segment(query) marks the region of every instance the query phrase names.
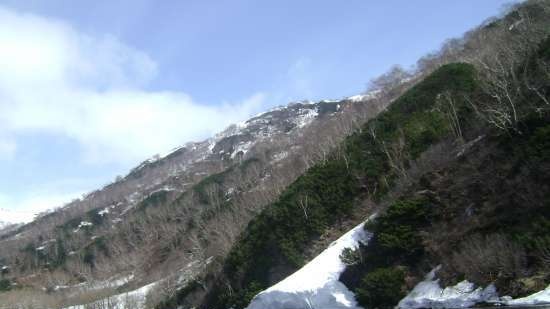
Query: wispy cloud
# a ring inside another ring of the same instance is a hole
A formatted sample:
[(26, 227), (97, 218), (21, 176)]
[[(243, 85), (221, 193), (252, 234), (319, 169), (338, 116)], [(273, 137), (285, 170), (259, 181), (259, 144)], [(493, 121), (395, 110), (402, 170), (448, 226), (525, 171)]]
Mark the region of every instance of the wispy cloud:
[[(19, 223), (26, 223), (32, 221), (37, 214), (38, 214), (56, 207), (62, 206), (68, 202), (81, 196), (82, 192), (59, 193), (45, 192), (34, 192), (20, 200), (14, 200), (12, 197), (4, 195), (0, 195), (0, 222)], [(8, 206), (12, 206), (15, 205), (18, 207), (5, 207)]]
[(0, 7), (0, 130), (0, 158), (10, 158), (17, 154), (17, 134), (45, 133), (61, 135), (77, 142), (83, 150), (82, 157), (88, 162), (96, 163), (115, 162), (136, 162), (156, 153), (166, 151), (187, 141), (204, 137), (260, 109), (266, 96), (261, 93), (254, 94), (240, 102), (232, 102), (219, 105), (206, 105), (197, 103), (187, 94), (180, 92), (147, 91), (145, 85), (159, 74), (155, 61), (145, 53), (129, 46), (111, 36), (94, 36), (82, 33), (63, 22), (34, 15), (21, 13)]

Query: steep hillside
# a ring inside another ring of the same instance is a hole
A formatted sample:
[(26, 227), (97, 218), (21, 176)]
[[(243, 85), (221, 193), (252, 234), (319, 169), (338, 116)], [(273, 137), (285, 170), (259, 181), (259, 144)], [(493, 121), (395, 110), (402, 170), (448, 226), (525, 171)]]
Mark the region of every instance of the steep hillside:
[[(502, 19), (489, 22), (468, 36), (459, 58), (469, 62), (443, 65), (395, 101), (383, 112), (350, 137), (328, 157), (301, 176), (273, 203), (251, 222), (229, 255), (201, 307), (206, 308), (244, 308), (257, 293), (277, 283), (304, 265), (315, 246), (343, 226), (351, 227), (367, 219), (365, 214), (380, 213), (379, 217), (366, 228), (374, 234), (368, 246), (349, 251), (342, 257), (349, 266), (340, 279), (355, 294), (360, 305), (366, 307), (391, 308), (437, 265), (442, 265), (437, 275), (444, 284), (453, 284), (465, 278), (483, 287), (493, 283), (499, 293), (518, 297), (544, 289), (548, 284), (547, 203), (549, 196), (546, 173), (549, 158), (546, 148), (548, 136), (548, 48), (550, 40), (540, 41), (549, 33), (541, 30), (548, 19), (548, 2), (530, 0)], [(284, 307), (316, 303), (313, 298), (300, 304), (290, 302)], [(522, 32), (514, 32), (529, 20)], [(491, 38), (480, 45), (479, 37)]]
[[(135, 288), (153, 281), (162, 280), (168, 295), (203, 271), (208, 263), (224, 256), (249, 219), (253, 217), (303, 171), (328, 155), (333, 148), (358, 125), (379, 112), (394, 93), (363, 95), (337, 101), (301, 102), (277, 108), (230, 127), (214, 137), (203, 142), (187, 144), (169, 154), (145, 161), (126, 176), (53, 212), (42, 215), (30, 224), (4, 231), (0, 241), (0, 266), (6, 267), (4, 278), (22, 287), (47, 291), (43, 298), (55, 305), (79, 304)], [(399, 85), (404, 90), (410, 81)]]
[[(550, 283), (549, 262), (550, 138), (550, 1), (530, 0), (515, 6), (503, 17), (490, 20), (458, 39), (448, 41), (439, 52), (420, 59), (414, 73), (396, 69), (375, 80), (368, 94), (335, 101), (299, 102), (277, 108), (230, 127), (210, 139), (186, 145), (146, 161), (116, 181), (28, 224), (0, 231), (0, 309), (37, 304), (50, 308), (202, 308), (206, 309), (331, 307), (408, 308), (446, 304), (442, 299), (432, 299), (417, 291), (456, 291), (457, 285), (488, 296), (453, 305), (464, 306), (491, 300), (512, 305), (504, 293), (517, 298), (542, 290)], [(310, 277), (315, 267), (325, 267), (318, 277)]]
[[(472, 91), (474, 86), (473, 67), (467, 65), (455, 64), (441, 68), (392, 104), (389, 109), (367, 124), (362, 131), (351, 136), (330, 158), (311, 168), (287, 189), (276, 202), (251, 222), (246, 233), (232, 250), (225, 264), (222, 282), (227, 281), (237, 293), (219, 295), (207, 304), (204, 308), (226, 308), (231, 306), (244, 307), (255, 293), (289, 275), (304, 263), (304, 253), (309, 243), (320, 237), (327, 228), (352, 217), (355, 208), (367, 207), (371, 204), (363, 201), (368, 198), (378, 200), (392, 188), (405, 169), (406, 160), (414, 160), (432, 144), (444, 140), (452, 131), (443, 113), (433, 111), (432, 107), (439, 93), (445, 91), (458, 96)], [(226, 283), (221, 283), (218, 289), (225, 290)], [(397, 157), (397, 153), (408, 156)]]

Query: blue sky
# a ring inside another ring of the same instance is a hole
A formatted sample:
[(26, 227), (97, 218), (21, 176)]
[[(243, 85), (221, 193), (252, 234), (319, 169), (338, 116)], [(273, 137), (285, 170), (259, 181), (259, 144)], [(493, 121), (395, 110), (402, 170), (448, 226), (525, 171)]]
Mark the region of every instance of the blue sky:
[(188, 141), (206, 138), (231, 123), (268, 108), (295, 100), (337, 99), (362, 92), (369, 80), (396, 64), (408, 67), (423, 55), (438, 48), (446, 39), (459, 36), (488, 17), (498, 14), (509, 1), (495, 0), (442, 1), (438, 0), (397, 1), (351, 0), (256, 1), (248, 0), (220, 1), (86, 0), (0, 0), (0, 208), (32, 212), (56, 206), (110, 181), (153, 154), (165, 152)]

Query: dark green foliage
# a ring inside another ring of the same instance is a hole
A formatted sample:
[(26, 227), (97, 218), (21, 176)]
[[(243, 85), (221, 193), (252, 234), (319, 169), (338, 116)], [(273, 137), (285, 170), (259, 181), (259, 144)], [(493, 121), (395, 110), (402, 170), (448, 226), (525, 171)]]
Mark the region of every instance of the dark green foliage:
[(61, 266), (65, 263), (67, 259), (67, 255), (66, 248), (65, 248), (63, 240), (61, 238), (57, 240), (55, 244), (55, 253), (50, 264), (51, 268), (56, 268)]
[(549, 37), (542, 42), (539, 47), (537, 57), (545, 61), (550, 61), (550, 37)]
[(234, 293), (227, 293), (222, 296), (222, 303), (232, 304), (232, 308), (245, 308), (249, 304), (253, 297), (263, 290), (267, 288), (267, 286), (264, 286), (255, 281), (247, 285), (245, 289), (238, 291)]
[(375, 309), (387, 309), (394, 308), (397, 303), (406, 295), (405, 291), (405, 275), (403, 271), (398, 268), (380, 268), (367, 274), (361, 281), (360, 287), (356, 289), (356, 296), (360, 305), (366, 308)]
[(94, 226), (98, 226), (102, 224), (104, 220), (103, 216), (99, 214), (97, 209), (94, 209), (87, 212), (86, 215), (88, 219), (93, 225)]
[(77, 217), (69, 220), (59, 227), (65, 234), (69, 234), (69, 236), (71, 232), (72, 234), (72, 230), (76, 229), (83, 220), (83, 218), (81, 217)]
[(35, 249), (36, 247), (34, 243), (30, 242), (29, 243), (28, 242), (22, 250), (21, 248), (21, 251), (26, 253), (32, 255), (34, 254), (36, 250)]
[(392, 103), (388, 109), (366, 124), (362, 131), (354, 134), (346, 140), (344, 149), (350, 163), (352, 170), (363, 178), (369, 193), (376, 197), (381, 197), (388, 189), (398, 175), (391, 167), (390, 156), (394, 164), (407, 166), (408, 162), (417, 158), (420, 154), (431, 146), (449, 135), (451, 130), (448, 120), (443, 112), (435, 108), (438, 96), (443, 93), (449, 93), (454, 98), (459, 119), (468, 118), (471, 112), (464, 100), (463, 94), (477, 92), (477, 85), (474, 68), (470, 65), (458, 63), (443, 66)]
[(168, 200), (168, 196), (169, 192), (165, 190), (161, 190), (151, 194), (144, 199), (138, 204), (137, 209), (139, 211), (144, 210), (148, 208), (157, 206), (165, 204)]
[(6, 279), (0, 279), (0, 292), (5, 292), (11, 290), (11, 284), (10, 280)]
[[(387, 111), (402, 117), (412, 113), (431, 109), (437, 96), (446, 91), (467, 93), (471, 93), (475, 91), (477, 87), (477, 83), (474, 77), (476, 73), (474, 67), (470, 65), (462, 63), (454, 63), (443, 66), (427, 77), (420, 83), (402, 96), (393, 103)], [(396, 126), (400, 123), (392, 123)]]
[(267, 211), (251, 222), (243, 239), (237, 244), (228, 257), (225, 270), (230, 278), (242, 276), (245, 282), (257, 282), (265, 285), (269, 283), (268, 278), (269, 266), (281, 261), (297, 267), (303, 264), (301, 253), (308, 241), (317, 236), (329, 225), (342, 216), (347, 214), (351, 210), (354, 197), (358, 191), (358, 182), (348, 171), (342, 161), (330, 160), (324, 164), (316, 166), (302, 176), (282, 194), (279, 200)]
[(199, 200), (202, 203), (207, 204), (210, 202), (206, 191), (209, 186), (213, 186), (219, 189), (217, 193), (220, 198), (224, 197), (225, 193), (222, 189), (226, 181), (227, 176), (236, 173), (246, 173), (248, 169), (252, 167), (256, 164), (261, 164), (260, 160), (256, 158), (249, 158), (237, 164), (233, 165), (221, 172), (209, 176), (205, 178), (197, 184), (193, 188), (196, 194), (198, 194)]
[(342, 252), (339, 258), (346, 265), (354, 265), (358, 264), (362, 262), (362, 256), (361, 251), (362, 250), (358, 249), (345, 248)]
[(95, 265), (95, 255), (91, 248), (88, 247), (84, 249), (83, 258), (82, 256), (82, 261), (87, 264), (91, 267), (93, 268)]
[(238, 168), (242, 171), (246, 171), (247, 169), (255, 164), (258, 164), (262, 162), (257, 158), (251, 157), (253, 158), (249, 158), (241, 162), (238, 166)]
[(95, 261), (98, 254), (102, 254), (108, 257), (109, 253), (108, 248), (104, 237), (96, 237), (92, 242), (82, 249), (82, 254), (83, 252), (82, 258), (83, 262), (87, 264), (93, 268), (95, 265)]
[(214, 174), (209, 176), (205, 178), (193, 187), (194, 192), (198, 195), (198, 201), (203, 204), (208, 204), (211, 202), (207, 191), (209, 187), (216, 187), (216, 195), (221, 199), (224, 195), (224, 191), (222, 190), (222, 186), (226, 177), (234, 170), (235, 166), (233, 166), (220, 173)]
[(385, 213), (375, 220), (372, 224), (368, 224), (367, 229), (374, 233), (373, 241), (373, 245), (379, 249), (381, 255), (396, 256), (405, 259), (412, 259), (422, 254), (423, 249), (421, 236), (419, 235), (420, 229), (428, 225), (432, 205), (427, 198), (415, 198), (417, 199), (400, 200), (391, 205)]
[(546, 245), (548, 238), (550, 234), (550, 217), (548, 213), (541, 213), (537, 218), (533, 218), (528, 226), (518, 226), (512, 227), (510, 232), (513, 236), (515, 241), (522, 245), (531, 252), (539, 250), (542, 245)]
[(534, 133), (530, 138), (528, 144), (529, 150), (529, 155), (530, 159), (538, 163), (550, 161), (550, 124), (542, 127), (537, 128)]
[(108, 255), (109, 251), (108, 250), (106, 239), (103, 237), (97, 237), (93, 240), (92, 245), (96, 251), (100, 252), (105, 255)]
[[(359, 303), (367, 308), (387, 308), (395, 306), (398, 300), (402, 298), (403, 270), (395, 267), (402, 265), (414, 267), (425, 254), (422, 239), (421, 233), (430, 226), (434, 204), (431, 199), (423, 196), (407, 199), (401, 199), (392, 204), (385, 212), (366, 224), (364, 228), (373, 234), (368, 246), (361, 248), (361, 252), (354, 254), (362, 257), (359, 263), (346, 263), (348, 266), (339, 279), (355, 292)], [(345, 262), (345, 256), (340, 257)]]

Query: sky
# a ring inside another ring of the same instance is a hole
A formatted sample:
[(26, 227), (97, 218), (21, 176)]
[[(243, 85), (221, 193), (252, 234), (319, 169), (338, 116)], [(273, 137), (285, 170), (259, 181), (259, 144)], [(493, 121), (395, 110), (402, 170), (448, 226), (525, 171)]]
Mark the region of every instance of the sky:
[(422, 56), (439, 48), (446, 39), (457, 37), (489, 17), (499, 14), (510, 0), (470, 0), (452, 1), (430, 0), (331, 0), (225, 0), (120, 0), (0, 0), (0, 221), (28, 219), (30, 214), (58, 206), (112, 181), (118, 175), (125, 175), (133, 166), (158, 153), (164, 153), (189, 141), (200, 141), (232, 124), (271, 107), (299, 100), (337, 99), (361, 93), (371, 79), (386, 71), (395, 63), (409, 68)]

